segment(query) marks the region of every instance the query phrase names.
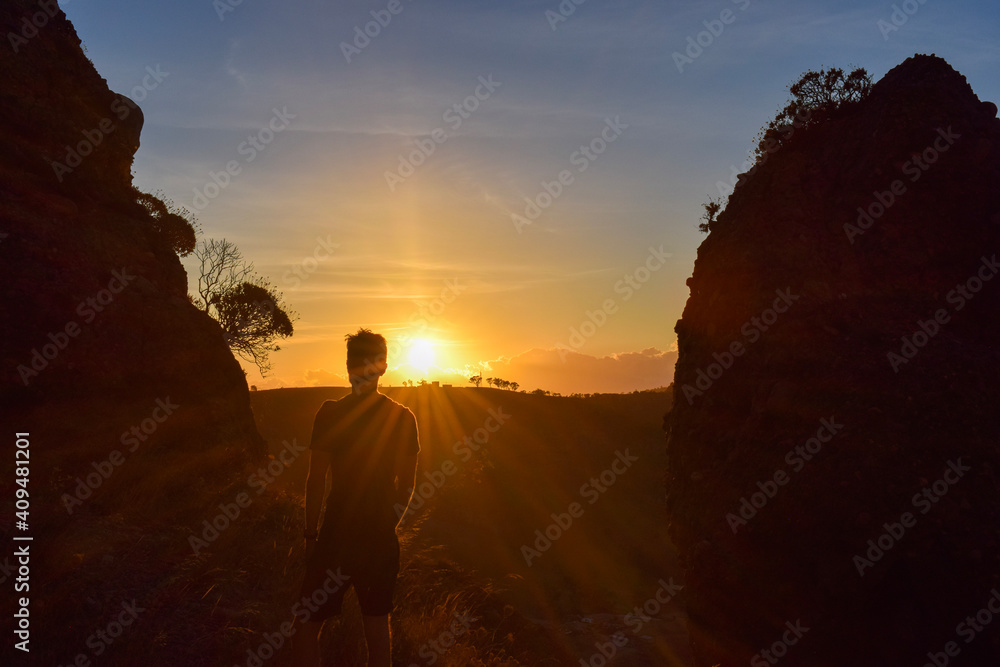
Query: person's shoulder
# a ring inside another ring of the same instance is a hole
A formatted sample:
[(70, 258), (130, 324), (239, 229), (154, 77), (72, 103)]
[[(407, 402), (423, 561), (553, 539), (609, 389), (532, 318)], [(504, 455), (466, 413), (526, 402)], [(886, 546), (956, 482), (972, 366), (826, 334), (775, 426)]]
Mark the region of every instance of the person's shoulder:
[(390, 397), (380, 392), (379, 394), (382, 399), (384, 408), (401, 414), (404, 417), (408, 417), (415, 420), (415, 418), (411, 410), (406, 406), (396, 401)]
[(350, 393), (338, 399), (324, 401), (318, 410), (316, 414), (317, 419), (321, 417), (328, 417), (333, 416), (347, 408), (347, 400), (351, 397)]

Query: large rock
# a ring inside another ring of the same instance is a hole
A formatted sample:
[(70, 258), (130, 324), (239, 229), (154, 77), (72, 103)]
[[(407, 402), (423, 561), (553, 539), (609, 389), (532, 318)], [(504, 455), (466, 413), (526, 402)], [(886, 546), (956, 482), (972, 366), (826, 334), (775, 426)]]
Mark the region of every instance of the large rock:
[[(81, 397), (147, 404), (150, 411), (159, 397), (187, 407), (187, 424), (211, 442), (212, 434), (245, 440), (250, 453), (263, 453), (263, 443), (253, 423), (245, 377), (226, 345), (220, 327), (188, 302), (186, 273), (168, 242), (158, 234), (132, 187), (131, 167), (142, 124), (142, 111), (130, 100), (111, 91), (82, 51), (79, 38), (56, 3), (10, 0), (0, 4), (0, 30), (5, 42), (0, 51), (0, 191), (0, 278), (5, 316), (0, 323), (0, 385), (5, 408), (13, 412)], [(95, 425), (81, 416), (81, 431)], [(128, 424), (109, 425), (120, 431)]]
[[(797, 133), (735, 191), (698, 253), (686, 308), (676, 328), (679, 342), (669, 453), (670, 532), (686, 561), (691, 633), (700, 665), (745, 665), (764, 649), (784, 665), (921, 665), (953, 641), (964, 665), (1000, 663), (1000, 633), (990, 626), (981, 634), (959, 624), (985, 607), (1000, 579), (1000, 410), (1000, 346), (1000, 266), (1000, 125), (995, 104), (980, 102), (964, 78), (939, 57), (917, 56), (888, 72), (863, 103)], [(772, 664), (762, 654), (754, 664)]]

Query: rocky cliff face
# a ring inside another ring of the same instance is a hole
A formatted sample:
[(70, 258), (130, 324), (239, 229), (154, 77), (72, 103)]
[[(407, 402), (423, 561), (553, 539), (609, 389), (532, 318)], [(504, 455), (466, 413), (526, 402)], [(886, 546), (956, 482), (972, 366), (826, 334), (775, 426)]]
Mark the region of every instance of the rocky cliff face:
[(11, 0), (0, 5), (0, 30), (5, 42), (0, 50), (0, 105), (3, 121), (0, 154), (0, 258), (5, 318), (0, 323), (0, 383), (8, 408), (50, 403), (79, 396), (153, 404), (155, 399), (168, 397), (182, 406), (199, 406), (198, 417), (189, 423), (203, 435), (222, 434), (245, 439), (251, 451), (262, 452), (262, 443), (253, 424), (245, 378), (229, 351), (218, 326), (188, 303), (185, 272), (170, 245), (157, 231), (147, 211), (137, 203), (130, 170), (143, 121), (141, 109), (129, 99), (111, 91), (82, 52), (79, 38), (56, 3)]
[(964, 78), (939, 57), (916, 55), (888, 73), (861, 104), (797, 133), (734, 192), (698, 253), (684, 315), (677, 325), (679, 348), (669, 448), (670, 532), (686, 560), (690, 628), (700, 664), (865, 665), (925, 664), (929, 653), (962, 664), (996, 664), (1000, 655), (1000, 637), (982, 612), (1000, 585), (1000, 414), (998, 402), (1000, 300), (1000, 127), (995, 104), (980, 101)]

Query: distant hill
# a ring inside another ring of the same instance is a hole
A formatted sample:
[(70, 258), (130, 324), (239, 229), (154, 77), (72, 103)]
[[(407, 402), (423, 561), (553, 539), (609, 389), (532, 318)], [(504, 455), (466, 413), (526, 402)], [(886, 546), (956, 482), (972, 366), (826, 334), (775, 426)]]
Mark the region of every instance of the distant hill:
[[(677, 326), (680, 354), (676, 369), (668, 484), (671, 533), (688, 568), (688, 610), (699, 665), (744, 665), (787, 635), (795, 646), (779, 646), (783, 665), (921, 665), (952, 641), (961, 650), (960, 665), (1000, 664), (1000, 633), (983, 633), (970, 643), (955, 632), (962, 620), (984, 608), (1000, 578), (999, 391), (1000, 251), (1000, 122), (995, 104), (979, 100), (964, 77), (939, 57), (921, 55), (909, 59), (877, 81), (867, 98), (795, 133), (737, 186), (698, 252), (684, 314)], [(810, 629), (800, 642), (784, 625), (799, 620)]]

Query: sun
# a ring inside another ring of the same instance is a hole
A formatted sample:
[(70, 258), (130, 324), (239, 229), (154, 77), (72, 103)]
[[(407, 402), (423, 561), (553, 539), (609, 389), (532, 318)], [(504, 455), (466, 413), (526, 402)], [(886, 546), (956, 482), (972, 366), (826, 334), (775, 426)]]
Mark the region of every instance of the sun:
[(416, 340), (413, 344), (409, 352), (408, 360), (409, 364), (426, 372), (430, 369), (434, 362), (434, 346), (430, 341), (424, 340)]

